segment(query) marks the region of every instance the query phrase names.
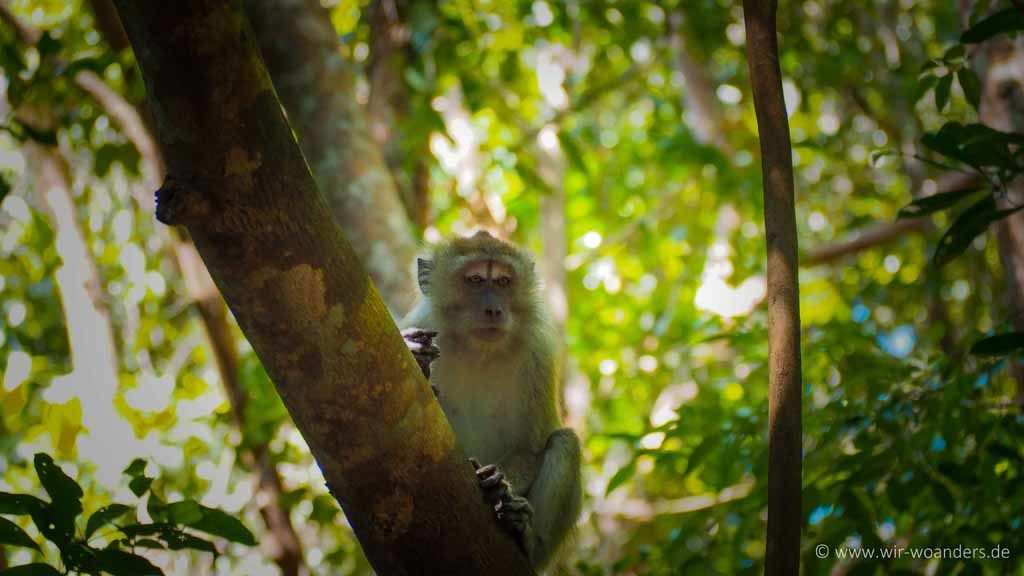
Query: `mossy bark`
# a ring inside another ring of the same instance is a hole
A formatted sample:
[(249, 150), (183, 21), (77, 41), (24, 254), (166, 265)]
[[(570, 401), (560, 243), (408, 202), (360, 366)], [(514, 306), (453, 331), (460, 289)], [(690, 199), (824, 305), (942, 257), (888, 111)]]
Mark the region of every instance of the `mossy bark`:
[(483, 504), (472, 473), (433, 395), (404, 344), (381, 299), (321, 196), (282, 112), (239, 1), (195, 0), (154, 3), (115, 1), (144, 76), (170, 175), (158, 194), (157, 217), (166, 222), (186, 226), (217, 285), (271, 377), (376, 570), (381, 574), (529, 574), (530, 567), (511, 539), (499, 530), (491, 511)]
[(350, 63), (343, 58), (338, 38), (326, 10), (318, 0), (245, 0), (244, 5), (256, 34), (256, 40), (279, 96), (314, 176), (332, 211), (395, 317), (402, 317), (413, 308), (417, 295), (411, 267), (418, 250), (413, 234), (413, 226), (405, 210), (390, 171), (379, 148), (370, 135), (366, 113), (355, 98), (354, 79)]

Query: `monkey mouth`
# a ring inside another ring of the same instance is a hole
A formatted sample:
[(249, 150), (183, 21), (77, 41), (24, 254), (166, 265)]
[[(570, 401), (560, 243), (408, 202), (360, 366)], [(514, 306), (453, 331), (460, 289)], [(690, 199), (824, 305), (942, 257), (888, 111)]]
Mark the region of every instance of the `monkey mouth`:
[(505, 330), (499, 327), (489, 326), (490, 327), (475, 328), (472, 332), (473, 337), (479, 340), (490, 342), (495, 342), (501, 340), (505, 335)]

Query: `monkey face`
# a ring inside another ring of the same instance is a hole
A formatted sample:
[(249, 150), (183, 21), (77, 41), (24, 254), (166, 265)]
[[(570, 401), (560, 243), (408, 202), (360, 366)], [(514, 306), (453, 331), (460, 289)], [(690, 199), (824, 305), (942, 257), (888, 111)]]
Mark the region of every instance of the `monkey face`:
[(506, 264), (492, 259), (472, 261), (461, 271), (462, 288), (465, 294), (468, 305), (466, 324), (469, 336), (476, 340), (489, 343), (495, 343), (503, 341), (513, 324), (512, 308), (509, 304), (510, 290), (514, 282), (514, 274), (512, 268)]
[(529, 327), (544, 318), (542, 304), (537, 295), (537, 283), (531, 258), (523, 251), (486, 233), (480, 233), (468, 238), (456, 238), (439, 245), (429, 259), (418, 259), (417, 276), (421, 290), (429, 302), (434, 324), (442, 340), (455, 345), (451, 350), (466, 346), (478, 352), (498, 352), (515, 347), (524, 338), (529, 338)]

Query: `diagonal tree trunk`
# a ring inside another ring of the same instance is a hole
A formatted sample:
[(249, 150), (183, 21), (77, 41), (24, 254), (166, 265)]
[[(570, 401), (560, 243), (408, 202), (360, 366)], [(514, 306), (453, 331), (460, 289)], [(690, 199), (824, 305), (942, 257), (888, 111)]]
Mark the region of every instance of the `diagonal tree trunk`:
[(412, 226), (404, 210), (393, 179), (379, 149), (370, 135), (365, 114), (354, 95), (354, 78), (349, 65), (342, 56), (339, 41), (326, 9), (316, 0), (245, 0), (245, 7), (254, 28), (258, 45), (312, 172), (335, 217), (350, 239), (357, 254), (395, 316), (401, 317), (412, 308), (417, 296), (410, 268), (418, 249), (412, 234)]
[[(188, 294), (199, 312), (232, 413), (240, 430), (245, 430), (245, 407), (248, 396), (241, 381), (237, 355), (237, 343), (223, 303), (209, 275), (191, 244), (165, 232), (162, 236), (171, 249), (172, 263), (183, 276)], [(284, 576), (291, 576), (306, 573), (300, 541), (291, 523), (288, 511), (281, 502), (282, 482), (265, 444), (257, 444), (238, 454), (246, 466), (255, 471), (257, 492), (264, 496), (259, 511), (270, 534), (265, 541)], [(99, 105), (135, 147), (143, 160), (143, 170), (147, 191), (154, 189), (165, 173), (165, 165), (158, 145), (135, 107), (109, 88), (101, 78), (90, 71), (82, 71), (74, 77), (75, 83)], [(127, 48), (127, 40), (113, 4), (106, 0), (92, 0), (92, 4), (99, 27), (115, 52)], [(35, 41), (40, 35), (9, 12), (4, 5), (5, 18), (18, 28), (33, 32), (19, 35), (24, 39)], [(135, 199), (143, 210), (153, 210), (153, 202), (149, 194), (136, 188)]]
[(170, 174), (158, 195), (157, 217), (163, 222), (186, 226), (217, 285), (263, 363), (356, 532), (373, 567), (382, 574), (530, 574), (529, 564), (508, 535), (502, 533), (478, 493), (475, 477), (437, 403), (354, 252), (335, 223), (292, 136), (238, 1), (190, 0), (156, 4), (115, 1), (146, 80)]
[(743, 7), (747, 41), (747, 55), (761, 148), (764, 189), (765, 225), (768, 252), (767, 283), (769, 349), (769, 444), (768, 514), (765, 573), (770, 576), (795, 576), (799, 573), (801, 523), (801, 363), (797, 240), (791, 144), (779, 65), (776, 25), (777, 0), (744, 0)]
[[(401, 204), (397, 189), (382, 155), (372, 139), (361, 109), (354, 97), (354, 79), (350, 66), (341, 56), (339, 43), (326, 10), (315, 0), (247, 0), (248, 12), (258, 35), (257, 39), (281, 99), (288, 112), (291, 124), (298, 134), (305, 155), (336, 219), (347, 230), (354, 248), (368, 269), (389, 308), (395, 316), (402, 317), (413, 305), (417, 292), (407, 265), (413, 261), (418, 249), (409, 217), (393, 209)], [(89, 0), (100, 30), (113, 50), (119, 51), (127, 47), (127, 39), (111, 0)], [(414, 175), (420, 182), (422, 175)]]
[[(224, 303), (193, 245), (171, 233), (162, 235), (170, 248), (172, 263), (183, 277), (187, 294), (199, 313), (234, 420), (240, 432), (246, 430), (246, 406), (250, 398), (241, 379), (236, 338)], [(254, 443), (250, 448), (240, 450), (239, 456), (244, 465), (255, 473), (257, 492), (263, 496), (259, 511), (271, 538), (266, 543), (283, 575), (291, 576), (306, 572), (301, 543), (290, 520), (289, 511), (282, 505), (283, 483), (265, 443)], [(91, 72), (83, 72), (76, 75), (75, 82), (92, 97), (139, 151), (145, 165), (144, 172), (148, 181), (144, 191), (137, 189), (136, 200), (143, 210), (153, 210), (153, 203), (149, 193), (165, 175), (165, 166), (158, 146), (136, 109)]]

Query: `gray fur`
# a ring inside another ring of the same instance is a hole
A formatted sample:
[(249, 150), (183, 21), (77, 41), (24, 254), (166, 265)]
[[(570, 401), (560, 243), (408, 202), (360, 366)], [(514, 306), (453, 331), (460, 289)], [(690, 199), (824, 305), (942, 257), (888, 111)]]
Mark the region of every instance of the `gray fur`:
[[(524, 548), (538, 570), (547, 564), (574, 527), (581, 507), (580, 446), (576, 434), (561, 424), (555, 356), (557, 350), (554, 331), (539, 294), (532, 260), (521, 250), (482, 232), (471, 238), (451, 240), (435, 249), (430, 260), (419, 260), (419, 282), (424, 295), (419, 305), (401, 322), (402, 327), (438, 331), (439, 358), (431, 365), (430, 382), (437, 387), (441, 404), (466, 454), (484, 464), (497, 464), (516, 495), (526, 496), (534, 510), (532, 525), (525, 533)], [(512, 269), (515, 277), (508, 293), (509, 333), (501, 343), (478, 342), (468, 333), (473, 321), (470, 298), (463, 290), (460, 270), (481, 258), (502, 263)]]

